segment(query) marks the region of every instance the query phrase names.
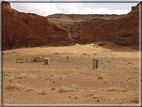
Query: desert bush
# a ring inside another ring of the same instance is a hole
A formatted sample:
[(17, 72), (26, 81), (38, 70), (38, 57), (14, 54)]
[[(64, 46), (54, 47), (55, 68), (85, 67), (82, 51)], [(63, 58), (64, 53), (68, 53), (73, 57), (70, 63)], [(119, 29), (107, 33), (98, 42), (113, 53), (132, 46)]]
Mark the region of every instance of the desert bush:
[(76, 95), (75, 99), (79, 99), (78, 95), (77, 97)]
[(53, 87), (51, 90), (55, 90), (57, 89)]
[(57, 52), (53, 54), (59, 55), (59, 53)]
[(10, 84), (13, 80), (13, 78), (9, 78), (9, 79)]
[(73, 89), (78, 89), (79, 87), (75, 84), (73, 84), (69, 87)]
[(128, 90), (123, 88), (113, 87), (111, 87), (107, 90), (110, 91), (119, 91), (124, 92), (128, 92)]
[(140, 98), (136, 97), (132, 99), (131, 98), (130, 102), (135, 103), (139, 103), (139, 99)]
[(24, 90), (29, 91), (35, 91), (35, 89), (31, 88), (27, 88)]
[(30, 74), (30, 75), (26, 73), (24, 73), (22, 74), (14, 77), (17, 79), (21, 79), (28, 78), (33, 78), (35, 76), (33, 75)]
[(49, 92), (45, 89), (43, 89), (39, 91), (39, 94), (43, 95), (47, 95), (48, 93)]
[(134, 98), (132, 98), (131, 97), (130, 102), (135, 103), (139, 103), (139, 94), (137, 92), (135, 95), (134, 93)]
[(11, 89), (22, 90), (26, 88), (27, 87), (19, 84), (11, 84), (5, 87), (7, 89)]
[(59, 90), (61, 92), (73, 91), (75, 90), (69, 87), (62, 86)]
[(11, 76), (11, 74), (9, 73), (3, 73), (4, 76)]
[(103, 80), (103, 76), (104, 78), (103, 74), (100, 74), (98, 77), (99, 80)]

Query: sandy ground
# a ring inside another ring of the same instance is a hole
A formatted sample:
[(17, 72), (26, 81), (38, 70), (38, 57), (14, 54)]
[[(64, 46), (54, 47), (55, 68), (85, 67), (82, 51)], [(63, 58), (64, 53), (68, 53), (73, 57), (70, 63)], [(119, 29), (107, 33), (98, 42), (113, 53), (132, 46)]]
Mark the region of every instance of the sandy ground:
[[(92, 46), (95, 44), (81, 45), (70, 46), (54, 47), (44, 47), (13, 49), (14, 50), (3, 51), (3, 103), (6, 104), (139, 104), (139, 51), (131, 49), (128, 47), (122, 47), (115, 45), (110, 48), (112, 44), (108, 42), (105, 46), (96, 48)], [(14, 62), (15, 59), (20, 58), (26, 58), (30, 59), (33, 56), (41, 56), (46, 58), (50, 58), (50, 65), (44, 65), (44, 62), (30, 62), (18, 63)], [(92, 71), (92, 61), (93, 57), (99, 59), (99, 68)], [(70, 58), (67, 60), (67, 56)]]

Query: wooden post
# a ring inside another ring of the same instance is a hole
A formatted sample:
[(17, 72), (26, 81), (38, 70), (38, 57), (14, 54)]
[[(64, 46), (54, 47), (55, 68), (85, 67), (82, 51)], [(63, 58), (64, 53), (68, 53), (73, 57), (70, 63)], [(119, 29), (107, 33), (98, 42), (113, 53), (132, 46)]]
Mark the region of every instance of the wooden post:
[(44, 58), (42, 58), (42, 62), (44, 62)]
[(69, 56), (67, 56), (67, 60), (69, 60)]
[(97, 59), (93, 59), (92, 68), (93, 70), (98, 68), (98, 64), (99, 60)]
[(39, 57), (39, 62), (41, 62), (41, 57)]
[(45, 64), (49, 64), (49, 58), (45, 58), (45, 62), (44, 60)]

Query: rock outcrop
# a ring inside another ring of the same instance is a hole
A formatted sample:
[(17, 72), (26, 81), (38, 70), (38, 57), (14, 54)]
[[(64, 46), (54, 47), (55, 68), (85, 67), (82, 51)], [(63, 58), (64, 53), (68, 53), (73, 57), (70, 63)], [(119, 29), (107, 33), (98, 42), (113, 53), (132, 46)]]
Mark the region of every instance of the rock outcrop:
[(90, 15), (92, 14), (83, 15), (71, 14), (53, 14), (55, 15), (51, 15), (47, 16), (48, 19), (54, 23), (58, 24), (59, 25), (64, 27), (68, 31), (71, 38), (74, 39), (80, 39), (80, 34), (86, 31), (90, 31), (95, 29), (96, 27), (100, 26), (100, 25), (110, 21), (113, 19), (115, 19), (125, 16), (123, 15), (118, 15), (112, 14), (114, 15), (108, 15), (94, 14)]
[[(87, 43), (102, 41), (110, 41), (117, 44), (125, 46), (134, 45), (139, 46), (139, 4), (136, 6), (132, 7), (132, 10), (126, 15), (67, 15), (61, 14), (51, 15), (47, 17), (40, 16), (36, 14), (19, 12), (11, 8), (10, 3), (6, 2), (3, 2), (2, 9), (2, 16), (3, 20), (2, 27), (3, 27), (2, 32), (2, 36), (3, 36), (2, 40), (2, 44), (3, 50), (16, 48), (25, 47), (35, 47), (45, 45), (50, 45), (54, 46), (57, 45), (68, 45), (76, 43), (84, 44)], [(75, 39), (77, 40), (72, 40)]]
[(90, 32), (88, 31), (82, 33), (80, 37), (80, 42), (85, 42), (87, 43), (97, 41), (101, 41), (99, 40), (106, 41), (112, 41), (112, 42), (123, 46), (136, 45), (138, 48), (139, 42), (139, 4), (136, 6), (131, 8), (133, 9), (125, 16), (118, 19), (114, 19), (111, 21), (101, 25), (95, 29)]
[(60, 44), (61, 45), (65, 45), (72, 42), (71, 38), (70, 38), (67, 30), (49, 21), (47, 17), (40, 16), (36, 14), (29, 13), (25, 13), (19, 12), (11, 8), (10, 3), (6, 2), (3, 2), (2, 7), (2, 16), (3, 20), (2, 27), (3, 27), (2, 32), (3, 40), (2, 47), (3, 45), (3, 50), (16, 48), (25, 47), (34, 47), (44, 45), (56, 45)]
[(70, 35), (71, 38), (74, 39), (80, 39), (80, 34), (86, 31), (90, 31), (94, 29), (102, 24), (107, 23), (105, 22), (109, 22), (107, 21), (108, 20), (95, 18), (87, 21), (78, 22), (75, 22), (69, 26), (64, 26), (68, 31)]

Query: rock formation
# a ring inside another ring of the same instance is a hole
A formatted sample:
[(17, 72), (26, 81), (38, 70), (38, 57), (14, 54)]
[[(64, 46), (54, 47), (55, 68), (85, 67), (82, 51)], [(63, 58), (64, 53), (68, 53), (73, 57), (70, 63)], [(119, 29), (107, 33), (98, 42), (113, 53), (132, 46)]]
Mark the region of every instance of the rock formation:
[(68, 31), (61, 27), (49, 21), (48, 22), (48, 18), (34, 14), (30, 13), (25, 13), (19, 12), (11, 8), (10, 3), (6, 2), (3, 2), (2, 7), (3, 7), (2, 14), (3, 21), (2, 26), (3, 27), (2, 32), (3, 39), (2, 47), (3, 45), (3, 50), (15, 48), (26, 47), (33, 47), (50, 44), (51, 45), (59, 45), (57, 44), (63, 45), (67, 45), (67, 44), (72, 42), (72, 41), (68, 34)]
[[(97, 41), (111, 41), (114, 43), (125, 46), (134, 45), (138, 46), (139, 42), (139, 4), (136, 6), (132, 7), (132, 10), (126, 15), (69, 15), (59, 14), (51, 15), (47, 17), (40, 16), (36, 14), (19, 12), (11, 8), (10, 3), (6, 2), (3, 2), (2, 9), (2, 15), (3, 21), (2, 25), (3, 29), (2, 30), (2, 34), (3, 38), (2, 39), (3, 43), (2, 44), (3, 50), (16, 48), (25, 47), (33, 47), (45, 45), (68, 45), (74, 43), (81, 43), (79, 44), (89, 43)], [(72, 38), (76, 39), (78, 40), (72, 40)]]
[(62, 26), (66, 29), (68, 30), (69, 34), (72, 39), (80, 39), (80, 34), (86, 31), (90, 31), (95, 29), (96, 27), (100, 26), (100, 25), (110, 21), (113, 19), (115, 19), (125, 16), (123, 15), (118, 15), (112, 14), (114, 15), (107, 15), (95, 14), (89, 15), (91, 14), (84, 15), (70, 14), (66, 15), (68, 14), (53, 14), (55, 15), (51, 15), (47, 16), (48, 19), (54, 23), (58, 24), (58, 25)]
[(90, 32), (88, 31), (82, 33), (80, 37), (80, 42), (84, 42), (88, 43), (90, 42), (103, 40), (104, 41), (111, 41), (117, 44), (124, 46), (134, 45), (138, 46), (139, 42), (139, 4), (136, 6), (131, 8), (133, 9), (125, 16), (118, 19), (114, 19), (111, 21), (101, 25), (95, 29)]

